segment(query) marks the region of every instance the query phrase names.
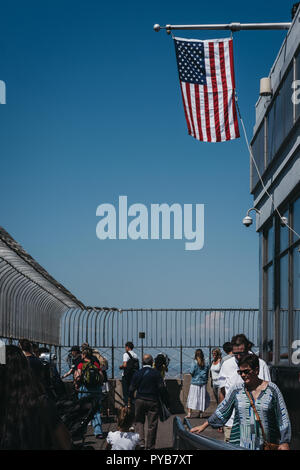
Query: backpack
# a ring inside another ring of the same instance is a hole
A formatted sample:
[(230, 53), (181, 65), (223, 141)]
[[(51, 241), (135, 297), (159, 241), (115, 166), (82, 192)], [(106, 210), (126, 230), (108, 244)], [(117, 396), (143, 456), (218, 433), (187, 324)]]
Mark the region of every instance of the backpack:
[(91, 362), (84, 362), (82, 366), (82, 381), (84, 385), (88, 388), (92, 388), (103, 384), (103, 375), (96, 365), (95, 365)]
[(104, 371), (108, 369), (108, 360), (103, 356), (100, 353), (97, 349), (93, 349), (92, 352), (93, 355), (98, 361), (103, 372)]
[(139, 370), (139, 360), (131, 355), (130, 352), (127, 352), (128, 356), (129, 354), (129, 359), (127, 362), (126, 368), (124, 370), (124, 375), (128, 380), (131, 379), (134, 373)]

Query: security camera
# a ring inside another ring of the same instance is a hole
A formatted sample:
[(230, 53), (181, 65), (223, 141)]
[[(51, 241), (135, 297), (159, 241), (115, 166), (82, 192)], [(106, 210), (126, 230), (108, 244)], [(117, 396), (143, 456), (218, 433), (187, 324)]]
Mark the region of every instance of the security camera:
[(281, 222), (280, 222), (282, 227), (286, 226), (288, 223), (288, 219), (285, 217), (281, 217)]
[(250, 216), (246, 216), (243, 220), (243, 224), (247, 227), (251, 226), (253, 222), (252, 218)]

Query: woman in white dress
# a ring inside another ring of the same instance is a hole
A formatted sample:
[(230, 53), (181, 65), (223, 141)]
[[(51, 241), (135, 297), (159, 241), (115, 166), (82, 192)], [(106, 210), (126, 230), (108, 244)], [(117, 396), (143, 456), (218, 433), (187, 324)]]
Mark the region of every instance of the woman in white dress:
[(221, 367), (221, 360), (222, 356), (221, 352), (219, 348), (215, 348), (217, 349), (213, 349), (212, 353), (213, 359), (210, 370), (210, 374), (212, 381), (212, 387), (214, 395), (216, 399), (217, 405), (219, 402), (218, 392), (219, 390), (219, 384), (218, 380)]
[(205, 364), (205, 361), (203, 352), (200, 348), (195, 351), (195, 357), (190, 369), (190, 373), (192, 377), (187, 403), (188, 413), (186, 417), (191, 419), (191, 414), (192, 410), (196, 410), (202, 412), (207, 408), (207, 397), (206, 386), (208, 379), (209, 370), (209, 366)]

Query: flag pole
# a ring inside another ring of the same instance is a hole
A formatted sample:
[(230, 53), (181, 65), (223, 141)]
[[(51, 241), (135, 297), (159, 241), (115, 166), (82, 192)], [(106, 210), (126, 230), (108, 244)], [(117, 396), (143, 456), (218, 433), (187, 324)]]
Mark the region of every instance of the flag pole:
[(223, 24), (211, 24), (189, 25), (171, 25), (169, 24), (161, 27), (158, 23), (153, 26), (154, 31), (158, 32), (162, 29), (165, 29), (168, 34), (170, 34), (171, 30), (226, 30), (230, 30), (233, 32), (244, 30), (288, 30), (292, 24), (291, 22), (275, 23), (243, 23), (233, 22), (235, 23)]

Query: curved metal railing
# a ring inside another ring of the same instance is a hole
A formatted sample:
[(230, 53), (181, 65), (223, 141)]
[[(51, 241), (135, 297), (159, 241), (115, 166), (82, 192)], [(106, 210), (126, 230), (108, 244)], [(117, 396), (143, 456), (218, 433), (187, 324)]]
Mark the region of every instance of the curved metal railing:
[[(185, 417), (183, 425), (179, 417), (175, 416), (173, 423), (173, 448), (176, 450), (230, 450), (228, 451), (237, 450), (246, 450), (246, 449), (212, 438), (201, 435), (194, 434), (190, 432), (191, 426), (189, 422)], [(188, 430), (185, 430), (184, 424), (188, 426)]]

